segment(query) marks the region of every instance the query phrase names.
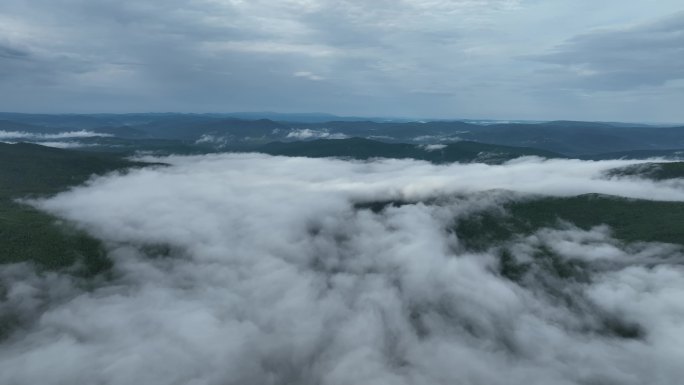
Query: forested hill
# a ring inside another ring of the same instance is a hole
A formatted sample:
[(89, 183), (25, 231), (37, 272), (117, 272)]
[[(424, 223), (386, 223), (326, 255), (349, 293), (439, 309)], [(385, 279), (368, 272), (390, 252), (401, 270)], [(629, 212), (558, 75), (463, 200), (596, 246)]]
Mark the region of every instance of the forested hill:
[(286, 142), (274, 142), (258, 148), (257, 151), (275, 155), (314, 157), (338, 157), (358, 159), (381, 158), (412, 159), (429, 161), (435, 163), (471, 162), (498, 163), (522, 156), (538, 156), (548, 158), (559, 158), (564, 156), (548, 151), (531, 148), (494, 145), (467, 141), (434, 145), (421, 145), (401, 143), (387, 143), (361, 138), (351, 138), (349, 139), (322, 139), (310, 141)]
[[(107, 139), (125, 141), (124, 147), (136, 146), (137, 141), (166, 140), (218, 149), (258, 146), (277, 141), (286, 142), (321, 139), (336, 139), (358, 137), (390, 143), (441, 144), (459, 141), (468, 141), (507, 146), (536, 148), (575, 157), (605, 156), (668, 151), (684, 149), (684, 125), (651, 125), (627, 123), (566, 121), (530, 122), (417, 121), (347, 118), (321, 114), (274, 114), (270, 113), (230, 114), (97, 114), (87, 115), (69, 114), (63, 115), (0, 113), (0, 140), (10, 141), (29, 140), (34, 142), (58, 139), (73, 146), (82, 145), (78, 136), (89, 137), (88, 147), (107, 147)], [(12, 138), (18, 133), (24, 133), (22, 138)]]

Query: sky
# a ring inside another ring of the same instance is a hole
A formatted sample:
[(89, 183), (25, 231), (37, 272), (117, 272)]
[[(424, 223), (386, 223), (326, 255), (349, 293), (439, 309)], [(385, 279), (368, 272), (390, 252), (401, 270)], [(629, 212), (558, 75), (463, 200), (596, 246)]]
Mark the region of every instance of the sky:
[(277, 1), (255, 0), (3, 0), (0, 4), (0, 105), (3, 111), (32, 112), (230, 112), (241, 111), (326, 112), (340, 115), (472, 119), (562, 119), (654, 122), (684, 122), (684, 4), (679, 0), (450, 0), (285, 0)]

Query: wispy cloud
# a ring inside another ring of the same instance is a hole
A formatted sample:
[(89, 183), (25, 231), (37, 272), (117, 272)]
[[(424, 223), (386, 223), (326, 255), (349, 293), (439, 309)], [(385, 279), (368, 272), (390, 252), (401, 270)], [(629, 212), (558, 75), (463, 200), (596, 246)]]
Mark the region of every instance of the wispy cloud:
[(320, 81), (325, 79), (324, 77), (308, 71), (298, 71), (293, 74), (294, 77), (306, 78), (307, 79), (315, 81)]
[(0, 130), (0, 139), (5, 139), (18, 140), (22, 139), (29, 140), (38, 140), (61, 139), (85, 138), (92, 137), (111, 137), (111, 134), (99, 133), (85, 130), (60, 132), (56, 134), (32, 133), (21, 131), (8, 131)]
[(293, 129), (287, 134), (286, 138), (301, 139), (343, 139), (347, 138), (347, 135), (339, 133), (331, 133), (327, 130), (323, 129), (321, 130), (303, 129)]

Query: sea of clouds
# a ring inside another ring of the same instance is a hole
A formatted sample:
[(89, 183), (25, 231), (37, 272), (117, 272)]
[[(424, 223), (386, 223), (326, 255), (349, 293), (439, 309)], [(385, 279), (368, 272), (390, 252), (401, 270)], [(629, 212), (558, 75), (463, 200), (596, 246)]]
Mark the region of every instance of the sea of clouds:
[[(24, 324), (0, 343), (0, 384), (12, 384), (466, 384), (677, 384), (684, 376), (684, 274), (682, 249), (672, 245), (649, 243), (626, 244), (613, 238), (605, 225), (584, 231), (567, 223), (513, 239), (506, 244), (516, 261), (531, 260), (539, 250), (551, 250), (563, 260), (579, 260), (591, 267), (590, 280), (563, 280), (545, 275), (542, 269), (519, 283), (501, 276), (498, 245), (481, 252), (466, 248), (452, 229), (456, 218), (538, 194), (557, 196), (597, 193), (658, 200), (684, 201), (684, 188), (679, 180), (661, 182), (605, 176), (608, 169), (635, 163), (618, 160), (601, 162), (523, 158), (500, 165), (470, 164), (437, 165), (409, 160), (346, 161), (342, 160), (275, 157), (258, 154), (227, 154), (189, 157), (147, 158), (170, 164), (108, 175), (33, 205), (73, 223), (105, 242), (115, 266), (111, 277), (88, 282), (60, 273), (37, 273), (26, 264), (0, 267), (0, 316), (12, 314)], [(373, 211), (358, 204), (388, 200), (417, 202)], [(608, 332), (611, 321), (637, 330), (631, 338)]]

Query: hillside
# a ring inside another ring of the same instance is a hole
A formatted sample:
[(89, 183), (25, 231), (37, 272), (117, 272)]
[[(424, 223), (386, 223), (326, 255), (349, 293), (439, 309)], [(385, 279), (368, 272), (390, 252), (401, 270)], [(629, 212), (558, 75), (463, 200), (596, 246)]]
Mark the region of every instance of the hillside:
[(669, 179), (684, 178), (684, 162), (667, 162), (665, 163), (647, 163), (614, 169), (609, 172), (610, 176), (628, 177), (629, 176), (649, 179), (654, 180), (664, 180)]
[(544, 122), (516, 122), (504, 123), (493, 121), (482, 122), (470, 121), (413, 121), (377, 119), (340, 118), (333, 115), (315, 114), (238, 113), (232, 114), (189, 114), (167, 113), (65, 115), (0, 113), (0, 131), (18, 130), (36, 133), (52, 133), (82, 130), (112, 135), (118, 138), (134, 140), (159, 139), (192, 142), (201, 141), (203, 145), (224, 149), (228, 147), (253, 146), (275, 141), (285, 141), (357, 137), (393, 143), (437, 144), (463, 140), (506, 146), (537, 148), (570, 156), (605, 159), (620, 157), (636, 158), (654, 155), (677, 156), (677, 152), (684, 147), (684, 126), (652, 126), (641, 124), (610, 122), (556, 121)]
[(109, 267), (110, 263), (105, 254), (100, 242), (56, 219), (27, 205), (15, 202), (16, 198), (47, 196), (64, 190), (70, 186), (81, 184), (93, 175), (145, 165), (141, 163), (131, 162), (109, 154), (97, 154), (63, 150), (31, 144), (11, 144), (0, 143), (0, 246), (0, 264), (17, 262), (30, 261), (43, 268), (54, 269), (68, 268), (78, 262), (83, 265), (77, 270), (81, 274), (89, 275), (104, 271)]
[(348, 139), (322, 139), (310, 141), (288, 142), (276, 142), (257, 148), (257, 151), (273, 155), (316, 157), (338, 157), (358, 159), (381, 158), (412, 159), (429, 161), (434, 163), (471, 162), (475, 161), (490, 163), (498, 163), (522, 156), (537, 156), (549, 158), (563, 157), (562, 155), (548, 151), (530, 148), (503, 146), (465, 141), (430, 146), (401, 143), (388, 143), (360, 138), (352, 138)]
[[(540, 196), (528, 198), (523, 200), (513, 199), (503, 205), (505, 210), (487, 210), (476, 212), (455, 222), (452, 230), (467, 247), (481, 250), (502, 245), (516, 237), (529, 235), (544, 227), (557, 227), (564, 221), (586, 230), (599, 225), (609, 225), (616, 239), (626, 242), (660, 242), (684, 245), (684, 205), (680, 202), (668, 202), (621, 198), (621, 197), (596, 194), (585, 194), (572, 197), (550, 197)], [(359, 204), (357, 207), (379, 212), (390, 206), (396, 207), (417, 202), (386, 201)]]

